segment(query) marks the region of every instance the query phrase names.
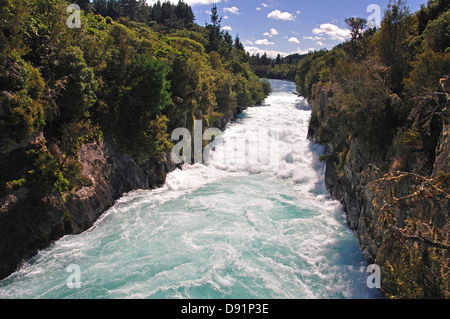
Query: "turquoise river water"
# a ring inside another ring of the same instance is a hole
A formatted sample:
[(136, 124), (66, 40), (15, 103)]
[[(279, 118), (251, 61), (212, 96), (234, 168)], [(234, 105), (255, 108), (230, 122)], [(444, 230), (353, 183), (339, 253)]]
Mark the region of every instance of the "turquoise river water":
[(39, 253), (19, 270), (0, 282), (0, 298), (108, 298), (277, 299), (348, 298), (352, 299), (377, 298), (378, 292), (368, 288), (366, 282), (369, 275), (357, 240), (347, 226), (341, 204), (330, 199), (323, 181), (325, 164), (318, 159), (323, 150), (320, 146), (313, 145), (306, 139), (310, 112), (307, 101), (294, 94), (295, 86), (292, 82), (272, 80), (273, 92), (262, 106), (248, 108), (237, 121), (227, 126), (223, 136), (225, 142), (216, 149), (207, 165), (186, 165), (168, 175), (166, 184), (160, 189), (135, 191), (125, 195), (95, 223), (91, 229), (79, 235), (66, 236)]

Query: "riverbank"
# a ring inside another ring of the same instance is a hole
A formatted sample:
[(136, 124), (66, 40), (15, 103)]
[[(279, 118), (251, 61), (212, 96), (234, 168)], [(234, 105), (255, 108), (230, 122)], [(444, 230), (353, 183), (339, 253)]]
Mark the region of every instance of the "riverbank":
[[(448, 213), (450, 196), (445, 190), (445, 177), (449, 169), (448, 161), (449, 157), (448, 125), (442, 126), (432, 165), (432, 175), (428, 178), (415, 173), (393, 169), (392, 154), (399, 151), (388, 145), (375, 145), (356, 137), (348, 136), (342, 131), (334, 129), (330, 126), (344, 127), (344, 119), (336, 117), (330, 89), (316, 84), (312, 90), (312, 114), (308, 134), (308, 138), (315, 143), (326, 145), (327, 153), (321, 158), (326, 161), (325, 182), (331, 196), (342, 203), (346, 212), (347, 222), (350, 228), (355, 231), (361, 245), (366, 261), (370, 264), (378, 264), (381, 268), (382, 277), (381, 289), (387, 297), (406, 298), (425, 296), (436, 298), (444, 298), (448, 275), (446, 270), (450, 260), (448, 238), (450, 224)], [(419, 171), (426, 159), (419, 151), (407, 160)]]
[[(367, 267), (357, 241), (347, 226), (341, 205), (329, 196), (324, 184), (324, 164), (318, 160), (322, 148), (311, 143), (306, 139), (310, 114), (304, 104), (304, 100), (294, 95), (295, 84), (283, 81), (272, 81), (275, 90), (262, 106), (248, 108), (222, 133), (226, 143), (215, 151), (208, 165), (186, 165), (166, 175), (166, 184), (157, 189), (136, 191), (125, 194), (87, 231), (75, 236), (66, 236), (38, 254), (20, 270), (0, 283), (0, 297), (63, 298), (125, 298), (254, 299), (297, 299), (378, 298), (377, 291), (367, 288)], [(251, 157), (245, 160), (248, 153), (234, 147), (236, 143), (240, 145), (278, 145), (279, 152), (269, 152), (269, 161)], [(72, 289), (65, 284), (69, 275), (65, 269), (70, 265), (77, 265), (80, 270), (80, 288)], [(265, 143), (255, 143), (253, 137), (261, 136)]]
[[(117, 199), (131, 191), (140, 189), (145, 190), (158, 188), (164, 185), (167, 174), (176, 169), (176, 165), (172, 161), (168, 152), (157, 158), (154, 158), (140, 165), (129, 155), (120, 151), (112, 144), (104, 140), (99, 142), (83, 144), (79, 152), (79, 162), (82, 176), (86, 179), (88, 186), (84, 186), (64, 198), (56, 194), (46, 199), (31, 199), (29, 190), (23, 188), (1, 199), (2, 209), (0, 216), (0, 250), (2, 258), (0, 260), (0, 280), (8, 276), (39, 251), (48, 247), (55, 241), (68, 234), (79, 234), (89, 229), (103, 213), (113, 206)], [(225, 116), (214, 123), (218, 129), (224, 130), (228, 123), (235, 121), (238, 115), (248, 107), (238, 107), (232, 115)]]

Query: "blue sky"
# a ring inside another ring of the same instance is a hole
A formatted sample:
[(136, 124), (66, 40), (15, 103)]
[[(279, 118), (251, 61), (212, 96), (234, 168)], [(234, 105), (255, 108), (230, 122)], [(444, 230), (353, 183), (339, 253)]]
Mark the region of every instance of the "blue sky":
[[(293, 53), (303, 53), (324, 48), (329, 49), (345, 40), (348, 34), (344, 18), (357, 16), (368, 19), (376, 16), (376, 10), (367, 10), (378, 6), (381, 10), (381, 18), (389, 0), (346, 0), (342, 1), (334, 0), (204, 0), (183, 0), (192, 6), (198, 24), (203, 25), (210, 20), (210, 10), (213, 3), (217, 5), (220, 14), (223, 18), (221, 25), (234, 37), (238, 34), (248, 52), (262, 54), (266, 52), (269, 56), (274, 57), (279, 53), (283, 56)], [(407, 3), (413, 13), (427, 0), (408, 0)], [(155, 1), (147, 0), (148, 4)], [(179, 0), (169, 0), (175, 3)]]

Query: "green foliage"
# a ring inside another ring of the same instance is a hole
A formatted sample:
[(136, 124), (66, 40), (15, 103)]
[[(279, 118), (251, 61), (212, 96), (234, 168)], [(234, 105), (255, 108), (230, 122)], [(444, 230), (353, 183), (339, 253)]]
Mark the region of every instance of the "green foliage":
[(0, 85), (4, 90), (0, 95), (0, 120), (2, 125), (0, 127), (0, 138), (5, 139), (11, 139), (17, 143), (26, 138), (31, 136), (33, 133), (42, 128), (45, 123), (44, 116), (44, 108), (42, 98), (44, 92), (45, 84), (41, 76), (39, 71), (16, 55), (12, 55), (0, 63)]
[(330, 80), (331, 80), (330, 75), (331, 77), (330, 69), (326, 68), (324, 68), (320, 70), (319, 75), (319, 80), (322, 85), (326, 85), (329, 84)]
[(262, 89), (265, 96), (267, 96), (271, 94), (272, 92), (272, 88), (270, 82), (266, 79), (264, 78), (262, 81), (262, 85), (263, 85)]
[(29, 176), (26, 178), (29, 185), (33, 190), (33, 196), (40, 197), (52, 193), (57, 193), (61, 195), (69, 189), (70, 183), (64, 176), (59, 163), (50, 153), (45, 146), (41, 146), (40, 148), (30, 151), (34, 159), (33, 170), (29, 172)]
[(297, 70), (297, 64), (307, 55), (293, 54), (282, 58), (279, 54), (276, 59), (271, 59), (265, 54), (261, 55), (257, 54), (253, 55), (249, 58), (249, 62), (256, 74), (261, 78), (282, 79), (287, 80), (294, 81), (296, 76)]
[(425, 29), (430, 21), (435, 20), (441, 14), (446, 11), (450, 9), (450, 3), (446, 0), (428, 0), (427, 5), (421, 5), (421, 9), (416, 13), (418, 20), (418, 31), (421, 35)]
[(211, 24), (206, 24), (206, 28), (208, 32), (208, 43), (207, 48), (206, 48), (208, 52), (215, 51), (219, 51), (219, 49), (222, 39), (221, 23), (222, 19), (218, 14), (218, 10), (216, 5), (214, 4), (211, 9)]
[(424, 44), (431, 49), (437, 52), (445, 52), (450, 46), (450, 10), (443, 13), (435, 20), (430, 21), (425, 30), (423, 34)]
[[(61, 129), (60, 139), (60, 143), (59, 147), (65, 155), (65, 160), (70, 157), (78, 158), (79, 152), (82, 146), (87, 143), (100, 142), (102, 138), (102, 133), (98, 126), (94, 126), (88, 121), (85, 122), (72, 122), (64, 125)], [(64, 166), (64, 161), (61, 165)]]
[(167, 124), (169, 120), (166, 116), (162, 115), (158, 115), (155, 120), (151, 120), (148, 127), (145, 132), (146, 137), (151, 138), (151, 143), (149, 152), (146, 156), (152, 157), (152, 156), (165, 153), (171, 150), (173, 146), (173, 144), (168, 133), (168, 129)]
[(127, 67), (127, 73), (121, 95), (121, 99), (118, 112), (120, 120), (118, 124), (119, 132), (118, 136), (121, 145), (126, 151), (135, 156), (140, 158), (151, 155), (152, 141), (153, 136), (148, 134), (150, 122), (171, 103), (171, 97), (169, 92), (170, 84), (166, 78), (169, 72), (168, 66), (163, 62), (145, 55), (140, 55), (131, 59), (130, 63)]
[[(205, 128), (221, 123), (223, 117), (230, 118), (239, 106), (259, 104), (270, 92), (270, 83), (259, 80), (248, 63), (248, 58), (238, 38), (234, 44), (230, 34), (221, 32), (217, 6), (210, 25), (204, 27), (193, 24), (195, 18), (190, 6), (181, 1), (177, 4), (158, 2), (150, 6), (143, 1), (99, 0), (90, 4), (86, 1), (77, 1), (83, 9), (81, 29), (69, 29), (66, 25), (68, 2), (57, 0), (35, 0), (27, 2), (23, 0), (2, 0), (0, 4), (0, 16), (2, 23), (0, 35), (0, 87), (0, 141), (3, 163), (14, 154), (20, 169), (9, 163), (0, 184), (2, 192), (23, 187), (32, 188), (37, 197), (44, 197), (53, 193), (66, 194), (84, 184), (78, 154), (85, 143), (98, 143), (104, 138), (132, 156), (141, 163), (171, 150), (170, 131), (180, 126), (192, 129), (195, 119), (203, 119)], [(20, 155), (27, 160), (17, 160)]]
[(403, 90), (402, 84), (402, 80), (407, 71), (407, 62), (408, 48), (407, 43), (409, 32), (413, 23), (413, 17), (410, 13), (405, 0), (397, 0), (389, 4), (382, 22), (380, 30), (376, 33), (373, 39), (373, 43), (376, 51), (381, 62), (389, 68), (386, 78), (389, 88), (394, 92), (398, 94)]
[[(372, 197), (371, 213), (374, 219), (367, 222), (368, 231), (360, 236), (370, 236), (375, 245), (376, 262), (384, 269), (382, 288), (389, 298), (449, 298), (448, 264), (448, 218), (440, 213), (448, 206), (448, 172), (433, 172), (438, 144), (446, 129), (448, 122), (449, 97), (448, 82), (450, 74), (450, 53), (448, 49), (448, 15), (450, 5), (448, 1), (432, 0), (415, 14), (411, 14), (404, 1), (391, 1), (388, 6), (380, 30), (365, 30), (364, 20), (353, 18), (347, 20), (353, 38), (328, 52), (316, 52), (308, 55), (298, 63), (296, 82), (298, 92), (309, 99), (312, 109), (309, 136), (317, 142), (329, 145), (329, 153), (323, 157), (334, 170), (336, 181), (337, 196), (342, 196), (342, 188), (351, 193), (360, 187)], [(367, 182), (366, 177), (359, 181), (354, 175), (354, 171), (371, 171), (374, 163), (381, 166), (380, 174), (371, 178), (372, 182)]]
[(381, 142), (390, 136), (392, 127), (393, 111), (392, 104), (381, 77), (376, 74), (375, 70), (366, 65), (348, 62), (337, 64), (333, 78), (335, 95), (333, 100), (336, 105), (340, 105), (342, 109), (342, 115), (346, 120), (347, 128), (351, 134), (357, 137), (361, 137), (376, 144)]
[(208, 44), (206, 30), (202, 28), (197, 25), (196, 25), (190, 29), (185, 29), (177, 30), (174, 32), (170, 34), (172, 38), (173, 37), (183, 38), (190, 39), (200, 44), (205, 48)]
[(324, 51), (319, 51), (310, 54), (300, 61), (297, 67), (297, 71), (295, 79), (296, 84), (298, 93), (303, 96), (310, 98), (312, 90), (312, 85), (316, 82), (312, 79), (318, 77), (312, 75), (314, 71), (313, 68), (316, 64), (315, 63), (316, 60), (321, 58), (321, 57), (325, 56), (326, 52)]
[(199, 54), (203, 55), (205, 51), (203, 45), (200, 43), (194, 40), (188, 38), (172, 37), (170, 38), (173, 42), (173, 47), (186, 56), (185, 58), (189, 58), (190, 52), (195, 52)]
[(96, 101), (96, 92), (98, 85), (93, 70), (85, 62), (81, 49), (74, 47), (70, 47), (62, 55), (58, 64), (54, 66), (52, 72), (57, 80), (54, 82), (58, 89), (56, 103), (59, 107), (62, 121), (76, 121), (84, 117), (88, 117), (87, 113)]
[(436, 52), (432, 50), (426, 50), (415, 58), (411, 63), (411, 71), (408, 77), (404, 79), (405, 89), (409, 94), (419, 95), (434, 92), (439, 84), (439, 80), (449, 73), (450, 75), (450, 54), (446, 53)]
[(25, 31), (25, 36), (24, 40), (26, 44), (30, 49), (26, 57), (32, 64), (38, 66), (42, 64), (42, 61), (48, 57), (50, 53), (50, 44), (51, 38), (49, 32), (49, 28), (39, 20), (34, 18), (30, 18), (28, 22), (27, 27)]
[(0, 3), (0, 22), (2, 20), (0, 36), (0, 49), (1, 57), (4, 57), (9, 54), (14, 52), (20, 55), (25, 54), (28, 50), (24, 42), (23, 32), (26, 28), (27, 22), (30, 17), (30, 11), (28, 8), (28, 1), (24, 0), (2, 0)]

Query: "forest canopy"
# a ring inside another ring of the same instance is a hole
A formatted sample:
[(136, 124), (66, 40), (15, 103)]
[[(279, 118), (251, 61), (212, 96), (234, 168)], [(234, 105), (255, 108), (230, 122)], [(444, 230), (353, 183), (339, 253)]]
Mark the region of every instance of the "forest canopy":
[(221, 28), (216, 5), (212, 9), (211, 23), (203, 27), (196, 24), (192, 8), (181, 0), (175, 4), (164, 1), (149, 5), (143, 0), (114, 0), (74, 1), (82, 8), (80, 28), (68, 28), (67, 23), (69, 2), (62, 0), (1, 0), (0, 5), (0, 87), (0, 126), (1, 166), (0, 197), (13, 190), (25, 187), (38, 197), (53, 193), (66, 194), (82, 186), (85, 182), (80, 172), (79, 151), (83, 144), (106, 140), (141, 163), (168, 152), (171, 148), (170, 132), (177, 127), (192, 129), (196, 119), (203, 119), (205, 129), (214, 125), (221, 127), (223, 119), (230, 119), (240, 108), (261, 103), (270, 89), (254, 74), (244, 50)]

